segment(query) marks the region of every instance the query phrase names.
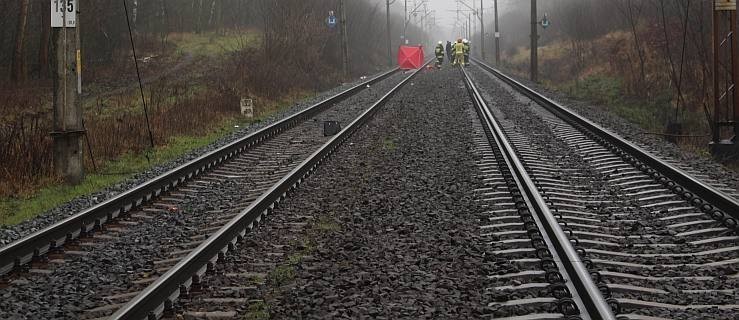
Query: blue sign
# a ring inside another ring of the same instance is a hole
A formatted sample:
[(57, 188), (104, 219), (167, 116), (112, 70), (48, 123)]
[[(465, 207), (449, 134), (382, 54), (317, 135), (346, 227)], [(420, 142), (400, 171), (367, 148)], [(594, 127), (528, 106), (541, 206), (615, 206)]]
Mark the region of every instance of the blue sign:
[(327, 20), (327, 24), (329, 28), (335, 28), (337, 24), (337, 20), (335, 16), (334, 15), (330, 15)]
[(548, 18), (548, 14), (545, 14), (544, 17), (541, 22), (541, 26), (546, 29), (547, 28), (550, 26), (550, 22)]

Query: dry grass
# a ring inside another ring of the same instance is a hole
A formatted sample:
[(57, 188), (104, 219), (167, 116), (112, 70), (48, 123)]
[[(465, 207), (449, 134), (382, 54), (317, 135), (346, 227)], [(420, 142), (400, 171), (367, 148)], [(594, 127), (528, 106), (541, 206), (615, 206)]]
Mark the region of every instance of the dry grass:
[(35, 185), (40, 182), (50, 182), (54, 179), (51, 175), (51, 139), (49, 135), (51, 131), (50, 114), (44, 107), (45, 102), (44, 95), (38, 89), (18, 88), (5, 88), (0, 90), (0, 101), (3, 101), (3, 108), (0, 108), (0, 161), (0, 196), (21, 194), (33, 190)]
[[(52, 170), (51, 136), (51, 116), (42, 101), (34, 101), (23, 95), (4, 96), (6, 108), (0, 128), (0, 143), (3, 147), (0, 151), (0, 161), (3, 165), (0, 171), (0, 197), (22, 197), (31, 193), (39, 188), (55, 181)], [(151, 125), (156, 145), (166, 144), (172, 136), (202, 136), (211, 131), (215, 126), (239, 115), (237, 98), (226, 95), (215, 93), (182, 100), (175, 104), (150, 111)], [(85, 116), (87, 130), (92, 151), (98, 163), (113, 159), (128, 153), (140, 153), (149, 148), (145, 117), (141, 109), (129, 109), (129, 111), (112, 116), (98, 116), (89, 114)], [(22, 110), (37, 110), (18, 112), (12, 115), (13, 109)], [(92, 168), (90, 158), (86, 157), (88, 168)]]
[[(101, 172), (94, 172), (87, 148), (85, 148), (85, 165), (90, 177), (81, 185), (75, 188), (62, 186), (54, 176), (52, 168), (51, 109), (51, 83), (26, 83), (27, 88), (0, 88), (0, 163), (0, 224), (14, 224), (30, 218), (73, 197), (87, 194), (116, 182), (163, 159), (168, 160), (190, 150), (190, 144), (177, 142), (183, 139), (204, 145), (226, 126), (240, 121), (239, 99), (243, 97), (254, 99), (257, 119), (271, 114), (282, 107), (316, 92), (334, 86), (339, 82), (340, 76), (335, 67), (314, 59), (308, 59), (290, 50), (281, 57), (267, 56), (264, 50), (254, 49), (254, 32), (227, 34), (214, 41), (206, 41), (205, 36), (184, 37), (176, 36), (176, 48), (187, 47), (187, 41), (194, 42), (196, 61), (209, 61), (200, 68), (186, 66), (176, 74), (153, 81), (145, 87), (150, 122), (156, 149), (151, 151), (144, 112), (135, 86), (129, 86), (130, 79), (122, 77), (116, 80), (114, 74), (130, 74), (123, 64), (115, 63), (90, 70), (100, 81), (92, 85), (93, 96), (83, 101), (84, 116), (92, 153)], [(179, 62), (169, 56), (161, 58), (164, 64)], [(157, 50), (143, 45), (144, 51)], [(176, 49), (166, 54), (176, 53)]]
[[(645, 72), (646, 84), (640, 84), (633, 61), (635, 51), (631, 34), (623, 31), (614, 31), (596, 39), (578, 44), (568, 40), (557, 40), (539, 48), (540, 79), (545, 86), (568, 94), (574, 98), (605, 107), (612, 112), (640, 126), (645, 132), (664, 133), (668, 123), (675, 121), (675, 100), (672, 87), (666, 70), (662, 52), (653, 42), (645, 46)], [(685, 100), (681, 105), (681, 111), (678, 120), (682, 124), (683, 134), (699, 136), (707, 134), (709, 130), (703, 111), (703, 97), (696, 90), (695, 84), (685, 82)], [(528, 77), (529, 59), (530, 49), (520, 48), (506, 59), (508, 70), (520, 76)], [(681, 148), (705, 156), (708, 137), (679, 137), (676, 142)], [(581, 60), (577, 59), (577, 51), (583, 55)]]

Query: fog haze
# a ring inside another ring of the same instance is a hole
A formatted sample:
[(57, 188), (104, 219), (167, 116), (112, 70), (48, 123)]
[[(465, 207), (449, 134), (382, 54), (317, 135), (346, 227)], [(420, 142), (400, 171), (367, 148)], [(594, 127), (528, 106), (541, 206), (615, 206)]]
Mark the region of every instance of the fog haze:
[[(444, 39), (452, 39), (458, 37), (461, 33), (461, 28), (467, 20), (466, 15), (470, 13), (470, 9), (461, 3), (463, 2), (479, 11), (481, 1), (483, 4), (483, 14), (486, 25), (490, 24), (493, 20), (494, 13), (493, 6), (493, 0), (430, 0), (426, 0), (428, 9), (435, 12), (430, 15), (436, 19), (437, 30), (433, 34)], [(507, 11), (512, 6), (518, 4), (528, 6), (528, 1), (520, 0), (499, 0), (498, 6), (501, 12)], [(406, 0), (395, 0), (392, 6), (394, 11), (401, 14), (403, 13)], [(420, 0), (407, 0), (409, 14), (414, 8), (424, 2)], [(421, 5), (420, 10), (424, 10)]]

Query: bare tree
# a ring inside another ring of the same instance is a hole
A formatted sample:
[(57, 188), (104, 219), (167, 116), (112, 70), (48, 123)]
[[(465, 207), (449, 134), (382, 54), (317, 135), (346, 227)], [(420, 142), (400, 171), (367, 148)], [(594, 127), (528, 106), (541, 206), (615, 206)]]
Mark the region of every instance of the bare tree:
[(168, 18), (166, 0), (160, 0), (159, 3), (158, 17), (159, 23), (159, 31), (162, 50), (164, 50), (166, 46), (166, 43), (169, 32)]
[(16, 30), (16, 34), (12, 68), (11, 73), (11, 77), (15, 82), (25, 81), (27, 75), (26, 68), (25, 52), (26, 28), (28, 19), (29, 5), (29, 0), (19, 0), (19, 9), (20, 7), (18, 23)]
[(51, 28), (50, 24), (51, 17), (48, 11), (43, 9), (46, 5), (43, 3), (41, 3), (39, 12), (41, 16), (41, 35), (39, 41), (39, 57), (38, 61), (39, 65), (39, 76), (42, 78), (49, 78), (49, 70), (50, 34)]
[(210, 10), (208, 22), (208, 26), (212, 28), (214, 23), (214, 20), (216, 12), (216, 7), (217, 3), (216, 0), (213, 0), (211, 1)]
[(138, 4), (138, 0), (133, 0), (132, 11), (132, 27), (135, 35), (138, 31), (138, 9), (139, 11)]
[(654, 3), (659, 6), (659, 10), (661, 18), (661, 23), (664, 40), (663, 51), (664, 49), (664, 59), (669, 71), (669, 76), (671, 84), (675, 91), (675, 116), (674, 121), (678, 122), (678, 117), (681, 104), (683, 100), (683, 74), (685, 63), (685, 54), (687, 42), (687, 37), (688, 23), (691, 0), (686, 0), (684, 17), (680, 17), (682, 21), (680, 28), (682, 35), (679, 66), (673, 56), (671, 45), (671, 39), (672, 35), (668, 21), (667, 9), (664, 0), (660, 0)]
[(644, 47), (640, 39), (640, 33), (638, 29), (638, 25), (642, 18), (642, 14), (644, 7), (644, 2), (639, 0), (635, 1), (631, 0), (617, 0), (613, 3), (626, 21), (631, 32), (636, 53), (639, 60), (639, 74), (638, 81), (639, 85), (636, 87), (642, 87), (646, 80), (646, 73), (645, 69), (646, 59), (646, 55)]
[(586, 62), (591, 52), (592, 40), (597, 36), (597, 32), (588, 26), (594, 25), (593, 17), (593, 4), (588, 0), (571, 0), (559, 6), (559, 17), (568, 17), (563, 19), (559, 28), (566, 37), (570, 45), (570, 53), (572, 61), (574, 61), (572, 73), (579, 74), (586, 66)]

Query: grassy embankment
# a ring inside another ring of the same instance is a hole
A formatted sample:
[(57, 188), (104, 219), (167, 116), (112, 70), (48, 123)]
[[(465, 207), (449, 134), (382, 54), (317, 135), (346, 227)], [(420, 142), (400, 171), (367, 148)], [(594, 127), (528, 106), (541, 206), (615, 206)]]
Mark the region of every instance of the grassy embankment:
[[(98, 171), (88, 173), (84, 182), (76, 186), (68, 186), (50, 179), (39, 184), (38, 188), (22, 194), (0, 197), (0, 225), (14, 225), (27, 220), (77, 197), (87, 195), (121, 182), (136, 173), (144, 171), (152, 167), (175, 159), (188, 152), (211, 143), (235, 130), (235, 126), (242, 126), (261, 121), (265, 117), (309, 95), (305, 92), (290, 93), (280, 101), (261, 101), (256, 119), (244, 119), (238, 115), (238, 106), (233, 106), (234, 111), (198, 123), (199, 128), (191, 130), (168, 130), (169, 136), (158, 137), (157, 147), (152, 150), (133, 150), (110, 157), (98, 164)], [(202, 76), (208, 72), (208, 62), (218, 63), (222, 61), (227, 53), (240, 49), (258, 42), (255, 33), (227, 33), (223, 35), (206, 33), (202, 34), (174, 34), (168, 39), (176, 48), (170, 51), (169, 56), (160, 58), (174, 64), (188, 54), (196, 66), (185, 66), (183, 71), (178, 71), (179, 83), (186, 82), (185, 90), (161, 90), (161, 86), (167, 86), (168, 78), (147, 86), (147, 99), (152, 113), (159, 109), (165, 110), (163, 116), (177, 112), (178, 103), (183, 103), (183, 99), (191, 99), (208, 90), (207, 77)], [(138, 92), (133, 86), (109, 100), (115, 100), (116, 104), (109, 103), (105, 109), (100, 108), (99, 101), (85, 101), (85, 113), (94, 112), (99, 119), (119, 117), (132, 121), (121, 114), (137, 114), (140, 108)], [(157, 86), (162, 93), (160, 97), (156, 97)], [(117, 132), (105, 132), (110, 135)]]
[[(669, 85), (655, 85), (647, 97), (636, 97), (629, 93), (624, 82), (628, 71), (620, 68), (613, 61), (613, 48), (629, 41), (629, 34), (622, 32), (614, 32), (593, 41), (594, 52), (590, 52), (582, 66), (575, 65), (570, 44), (569, 42), (556, 42), (539, 48), (540, 81), (542, 85), (551, 90), (561, 92), (576, 100), (585, 101), (595, 106), (600, 107), (640, 127), (644, 134), (663, 133), (668, 122), (674, 119), (675, 110)], [(686, 134), (699, 135), (708, 133), (708, 127), (702, 106), (691, 106), (687, 108), (683, 107), (679, 119)], [(515, 54), (505, 57), (504, 69), (519, 76), (528, 78), (528, 70), (530, 50), (524, 47), (517, 49)], [(683, 148), (707, 157), (707, 137), (680, 138), (678, 144)], [(658, 68), (664, 66), (654, 59), (655, 51), (647, 65), (647, 77), (659, 78), (658, 73), (664, 71)]]

